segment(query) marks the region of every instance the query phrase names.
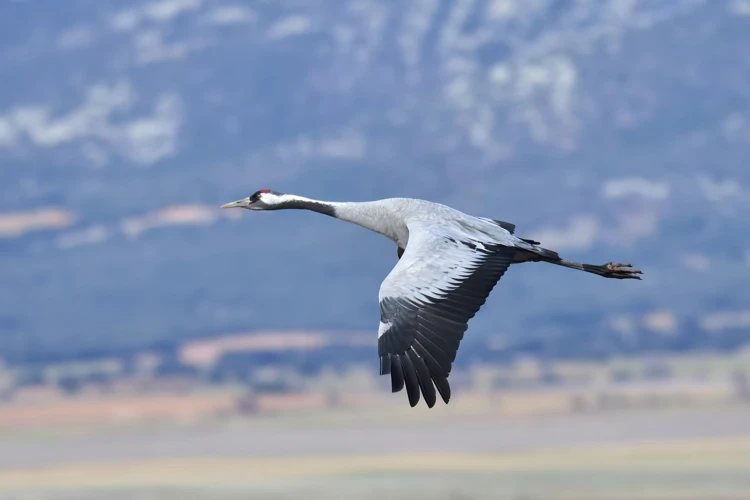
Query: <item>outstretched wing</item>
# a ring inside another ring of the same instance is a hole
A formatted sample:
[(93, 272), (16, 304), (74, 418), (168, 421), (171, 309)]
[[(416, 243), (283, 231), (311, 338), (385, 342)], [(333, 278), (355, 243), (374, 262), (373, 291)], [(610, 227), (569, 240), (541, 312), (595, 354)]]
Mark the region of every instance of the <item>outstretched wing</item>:
[(469, 321), (477, 312), (512, 261), (516, 251), (514, 248), (482, 241), (437, 226), (420, 223), (408, 223), (409, 241), (403, 256), (381, 285), (379, 296), (381, 314), (378, 344), (381, 375), (391, 374), (392, 392), (401, 391), (405, 386), (412, 408), (419, 402), (421, 393), (429, 407), (435, 406), (436, 398), (435, 387), (446, 404), (450, 398), (450, 386), (447, 379)]

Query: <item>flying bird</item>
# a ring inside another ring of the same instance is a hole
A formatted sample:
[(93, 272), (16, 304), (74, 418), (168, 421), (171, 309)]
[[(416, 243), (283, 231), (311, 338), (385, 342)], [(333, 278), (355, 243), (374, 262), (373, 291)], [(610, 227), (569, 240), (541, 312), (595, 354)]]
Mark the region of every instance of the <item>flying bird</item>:
[(452, 395), (448, 378), (460, 344), (470, 320), (485, 302), (491, 291), (510, 265), (527, 262), (545, 262), (615, 279), (639, 279), (642, 272), (625, 263), (585, 264), (563, 260), (555, 251), (541, 247), (540, 242), (515, 236), (515, 224), (499, 220), (468, 215), (446, 205), (413, 198), (394, 198), (365, 202), (325, 202), (262, 188), (247, 198), (226, 204), (221, 208), (242, 208), (252, 210), (302, 209), (316, 212), (358, 225), (391, 239), (397, 246), (398, 262), (382, 283), (379, 292), (380, 321), (378, 331), (378, 352), (380, 359), (380, 375), (390, 375), (393, 393), (406, 389), (410, 406), (416, 406), (422, 396), (430, 409), (435, 405), (438, 393), (447, 405)]

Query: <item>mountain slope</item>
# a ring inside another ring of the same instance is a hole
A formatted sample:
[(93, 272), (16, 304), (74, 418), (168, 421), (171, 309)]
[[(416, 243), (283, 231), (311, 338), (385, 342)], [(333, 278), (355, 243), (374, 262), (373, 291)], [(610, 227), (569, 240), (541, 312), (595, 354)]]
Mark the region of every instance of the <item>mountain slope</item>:
[[(643, 283), (617, 282), (532, 263), (511, 270), (473, 323), (469, 343), (496, 333), (517, 339), (597, 334), (606, 339), (675, 337), (697, 331), (696, 342), (749, 327), (743, 316), (749, 302), (750, 243), (747, 236), (750, 133), (750, 60), (744, 54), (750, 35), (748, 2), (669, 1), (425, 0), (409, 3), (356, 0), (343, 5), (332, 0), (237, 3), (194, 0), (99, 2), (79, 0), (42, 8), (31, 1), (0, 5), (0, 252), (0, 356), (13, 360), (139, 348), (196, 336), (259, 328), (374, 329), (377, 319), (377, 288), (396, 260), (393, 244), (363, 230), (311, 214), (226, 214), (216, 207), (264, 187), (326, 199), (362, 200), (393, 196), (415, 196), (447, 203), (465, 211), (516, 222), (520, 236), (535, 238), (571, 259), (600, 263), (609, 260), (632, 261), (647, 272)], [(721, 314), (734, 319), (710, 322)]]

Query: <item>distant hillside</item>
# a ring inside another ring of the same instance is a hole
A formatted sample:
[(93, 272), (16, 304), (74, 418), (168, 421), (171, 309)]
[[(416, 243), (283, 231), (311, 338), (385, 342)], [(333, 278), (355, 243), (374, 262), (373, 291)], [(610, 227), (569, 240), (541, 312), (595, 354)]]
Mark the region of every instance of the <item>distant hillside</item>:
[(235, 2), (212, 0), (164, 0), (132, 2), (74, 0), (58, 3), (4, 2), (0, 12), (0, 356), (14, 362), (130, 351), (234, 331), (289, 329), (377, 330), (377, 287), (397, 260), (394, 244), (359, 228), (309, 213), (227, 214), (217, 206), (266, 187), (323, 199), (358, 200), (410, 195), (447, 203), (468, 212), (516, 222), (520, 236), (535, 238), (571, 259), (599, 263), (611, 260), (631, 261), (646, 272), (643, 282), (619, 282), (535, 263), (512, 268), (474, 321), (465, 343), (481, 347), (495, 336), (515, 345), (590, 347), (599, 343), (610, 350), (737, 344), (750, 332), (750, 240), (746, 224), (750, 215), (750, 57), (750, 4), (744, 0), (712, 2), (706, 0), (586, 1), (422, 0), (405, 4), (392, 0)]

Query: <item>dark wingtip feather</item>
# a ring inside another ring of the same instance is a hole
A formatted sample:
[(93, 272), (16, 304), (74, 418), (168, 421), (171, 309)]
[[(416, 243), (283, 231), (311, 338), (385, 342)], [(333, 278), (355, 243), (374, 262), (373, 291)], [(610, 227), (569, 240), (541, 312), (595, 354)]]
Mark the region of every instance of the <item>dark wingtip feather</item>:
[(451, 391), (449, 383), (446, 377), (434, 376), (433, 374), (432, 379), (438, 392), (443, 400), (445, 404), (448, 404), (451, 397)]
[(411, 407), (415, 407), (420, 400), (420, 390), (419, 381), (414, 367), (411, 361), (407, 355), (401, 355), (399, 357), (403, 371), (405, 384), (409, 401)]
[[(425, 337), (418, 333), (413, 346), (412, 347), (416, 352), (424, 361), (431, 374), (437, 375), (446, 376), (450, 373), (452, 364), (449, 358)], [(440, 359), (439, 361), (436, 357), (436, 354)], [(429, 350), (426, 346), (430, 346)]]
[(403, 390), (405, 384), (403, 371), (400, 360), (398, 355), (390, 355), (391, 376), (392, 388), (392, 394)]
[(423, 338), (416, 341), (413, 347), (417, 353), (424, 362), (429, 371), (430, 376), (441, 397), (446, 404), (449, 402), (451, 394), (450, 386), (447, 377), (450, 372), (450, 363), (444, 369), (434, 357), (432, 353), (422, 344)]
[(384, 375), (392, 373), (391, 372), (391, 368), (390, 355), (386, 354), (387, 355), (380, 356), (380, 375)]
[(422, 360), (412, 348), (406, 353), (415, 368), (420, 388), (425, 401), (429, 408), (434, 407), (437, 398), (435, 389), (433, 385), (429, 370), (423, 359)]

